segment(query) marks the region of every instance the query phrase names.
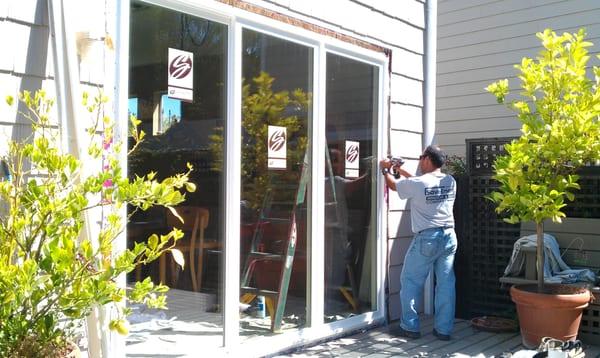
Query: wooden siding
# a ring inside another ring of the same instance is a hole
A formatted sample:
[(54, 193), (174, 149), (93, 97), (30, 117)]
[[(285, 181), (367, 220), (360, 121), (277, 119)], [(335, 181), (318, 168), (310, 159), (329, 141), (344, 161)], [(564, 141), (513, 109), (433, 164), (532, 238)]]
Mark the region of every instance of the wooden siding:
[[(2, 99), (8, 95), (16, 97), (18, 93), (27, 90), (32, 92), (42, 88), (50, 98), (55, 98), (55, 86), (47, 4), (46, 0), (35, 0), (19, 1), (2, 1), (0, 8), (0, 45), (4, 50), (0, 58), (0, 95)], [(88, 16), (78, 16), (78, 24), (71, 24), (74, 31), (79, 32), (85, 31), (89, 36), (77, 45), (83, 45), (87, 50), (84, 56), (80, 56), (79, 69), (83, 89), (95, 94), (94, 88), (102, 85), (104, 74), (104, 48), (102, 39), (105, 33), (104, 14), (104, 1), (94, 0), (76, 5), (86, 9), (80, 13)], [(0, 103), (0, 135), (7, 139), (14, 139), (24, 138), (31, 133), (29, 122), (18, 115), (16, 106), (8, 107), (3, 99)], [(6, 153), (7, 140), (2, 140), (0, 144), (0, 153)], [(51, 118), (56, 126), (56, 106)]]
[[(549, 27), (558, 32), (574, 32), (585, 26), (590, 41), (596, 43), (591, 52), (595, 54), (600, 50), (600, 2), (584, 0), (501, 0), (440, 0), (438, 6), (438, 20), (436, 141), (452, 154), (465, 155), (465, 139), (471, 138), (512, 136), (519, 135), (520, 126), (513, 113), (495, 102), (495, 98), (483, 89), (497, 79), (508, 78), (512, 90), (517, 89), (519, 84), (513, 65), (520, 62), (522, 58), (535, 56), (541, 47), (535, 33)], [(598, 60), (593, 57), (593, 63), (598, 65)]]

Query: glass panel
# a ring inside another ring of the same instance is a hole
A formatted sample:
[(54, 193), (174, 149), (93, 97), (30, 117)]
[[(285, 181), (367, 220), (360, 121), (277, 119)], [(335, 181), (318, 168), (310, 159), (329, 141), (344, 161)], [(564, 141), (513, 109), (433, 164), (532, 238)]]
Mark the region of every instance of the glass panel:
[(372, 302), (373, 283), (372, 270), (376, 267), (375, 258), (375, 202), (376, 178), (373, 173), (376, 166), (375, 154), (377, 140), (378, 94), (378, 68), (373, 66), (332, 54), (327, 54), (326, 108), (326, 137), (328, 150), (325, 154), (325, 278), (325, 323), (349, 317), (355, 314), (376, 309), (376, 302)]
[(242, 338), (305, 326), (306, 321), (307, 267), (306, 259), (307, 237), (307, 198), (306, 185), (309, 181), (308, 154), (308, 129), (311, 111), (313, 50), (308, 47), (248, 30), (243, 30), (242, 148), (241, 199), (241, 300), (244, 310), (240, 319)]
[(157, 178), (186, 171), (186, 162), (194, 166), (191, 179), (197, 186), (196, 192), (187, 194), (186, 200), (176, 209), (186, 222), (181, 223), (164, 209), (130, 212), (131, 222), (127, 227), (129, 245), (146, 238), (152, 233), (164, 233), (174, 226), (181, 228), (186, 236), (175, 244), (185, 255), (185, 270), (180, 270), (169, 253), (157, 261), (132, 273), (129, 283), (149, 277), (157, 283), (162, 281), (171, 287), (167, 297), (168, 311), (151, 310), (143, 306), (133, 306), (132, 325), (127, 341), (127, 354), (131, 356), (153, 356), (167, 353), (177, 355), (191, 354), (194, 347), (216, 347), (222, 345), (223, 325), (221, 306), (223, 229), (224, 211), (222, 145), (215, 146), (211, 136), (222, 136), (222, 128), (226, 121), (226, 104), (227, 26), (218, 23), (140, 2), (132, 1), (130, 23), (129, 112), (141, 120), (140, 128), (146, 132), (146, 139), (128, 156), (129, 176), (144, 175), (151, 171), (157, 172)]

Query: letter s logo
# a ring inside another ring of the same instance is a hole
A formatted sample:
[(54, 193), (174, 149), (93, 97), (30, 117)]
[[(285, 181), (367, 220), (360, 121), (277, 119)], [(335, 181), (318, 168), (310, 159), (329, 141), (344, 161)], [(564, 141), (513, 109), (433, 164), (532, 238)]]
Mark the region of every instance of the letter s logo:
[(192, 68), (192, 62), (190, 57), (186, 55), (177, 55), (169, 65), (169, 72), (170, 76), (176, 79), (181, 79), (187, 76), (190, 72)]
[(355, 162), (358, 158), (359, 155), (358, 150), (358, 146), (354, 145), (350, 145), (352, 146), (349, 146), (347, 151), (346, 153), (346, 157), (347, 161), (351, 163)]
[(285, 133), (280, 130), (276, 130), (278, 131), (274, 131), (269, 139), (268, 144), (270, 150), (275, 152), (278, 151), (282, 148), (285, 143), (286, 139)]

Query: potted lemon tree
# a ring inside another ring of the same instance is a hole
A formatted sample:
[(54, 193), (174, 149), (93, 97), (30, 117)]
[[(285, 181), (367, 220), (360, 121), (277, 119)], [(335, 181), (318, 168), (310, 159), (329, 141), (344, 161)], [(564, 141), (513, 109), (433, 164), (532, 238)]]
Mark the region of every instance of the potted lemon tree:
[[(548, 29), (537, 34), (543, 47), (537, 58), (523, 58), (520, 64), (515, 66), (519, 72), (520, 96), (508, 101), (509, 85), (506, 79), (491, 84), (485, 89), (494, 95), (499, 103), (504, 103), (516, 112), (521, 125), (521, 136), (506, 146), (506, 155), (497, 158), (494, 166), (495, 178), (501, 186), (490, 197), (497, 205), (496, 211), (506, 215), (505, 220), (510, 223), (532, 221), (536, 224), (537, 244), (536, 255), (537, 285), (522, 286), (516, 285), (511, 288), (511, 296), (517, 307), (524, 344), (529, 347), (538, 346), (542, 337), (549, 336), (563, 340), (576, 338), (583, 308), (588, 304), (590, 293), (585, 289), (544, 284), (544, 220), (559, 222), (566, 216), (563, 210), (567, 201), (573, 201), (578, 185), (578, 170), (588, 164), (597, 162), (600, 158), (600, 69), (596, 67), (587, 68), (589, 57), (587, 49), (593, 45), (585, 40), (585, 32), (557, 34)], [(562, 316), (566, 322), (559, 323), (552, 321)], [(589, 79), (588, 74), (592, 74), (594, 79)]]
[[(182, 254), (174, 249), (174, 244), (183, 234), (177, 229), (165, 235), (151, 235), (146, 242), (136, 243), (133, 248), (119, 252), (114, 249), (114, 241), (123, 230), (125, 222), (120, 214), (127, 203), (137, 210), (145, 210), (157, 204), (171, 209), (185, 199), (185, 192), (195, 190), (194, 185), (188, 181), (189, 171), (157, 182), (153, 173), (130, 179), (125, 176), (118, 159), (121, 144), (115, 141), (113, 121), (102, 114), (102, 107), (107, 100), (102, 94), (92, 99), (84, 95), (83, 104), (90, 113), (88, 163), (98, 163), (97, 170), (83, 170), (81, 160), (61, 151), (60, 138), (50, 119), (53, 102), (42, 90), (34, 94), (27, 92), (20, 94), (19, 99), (27, 109), (22, 115), (31, 121), (32, 135), (21, 142), (9, 141), (8, 150), (2, 157), (3, 166), (10, 175), (5, 175), (0, 185), (0, 357), (71, 357), (77, 349), (73, 342), (78, 324), (96, 307), (112, 304), (116, 313), (107, 328), (127, 334), (127, 301), (143, 303), (154, 308), (165, 307), (166, 286), (153, 284), (149, 278), (126, 289), (117, 283), (118, 277), (131, 271), (139, 264), (151, 262), (169, 250), (182, 265)], [(94, 235), (82, 235), (86, 226), (85, 214), (101, 210), (102, 223)], [(132, 134), (138, 141), (144, 135), (135, 128), (137, 119), (133, 118)], [(11, 97), (7, 97), (8, 105), (14, 106), (17, 102)]]

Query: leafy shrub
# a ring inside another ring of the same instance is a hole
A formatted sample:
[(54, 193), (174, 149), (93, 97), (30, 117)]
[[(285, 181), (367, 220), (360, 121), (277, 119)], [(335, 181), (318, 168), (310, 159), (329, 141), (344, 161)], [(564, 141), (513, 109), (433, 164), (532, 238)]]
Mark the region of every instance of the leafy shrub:
[[(158, 182), (153, 173), (131, 179), (125, 176), (118, 157), (122, 143), (114, 142), (114, 122), (102, 112), (107, 99), (101, 95), (92, 99), (84, 94), (83, 103), (92, 119), (87, 131), (90, 141), (86, 163), (61, 150), (61, 140), (49, 117), (53, 103), (42, 90), (33, 94), (24, 91), (18, 98), (28, 110), (20, 114), (31, 121), (32, 135), (21, 142), (9, 141), (8, 152), (2, 159), (10, 172), (10, 180), (0, 181), (0, 199), (3, 205), (0, 219), (0, 357), (51, 357), (62, 354), (73, 334), (77, 322), (88, 316), (94, 307), (113, 304), (118, 314), (108, 327), (126, 335), (128, 310), (124, 301), (139, 302), (155, 308), (164, 308), (167, 286), (154, 284), (148, 278), (130, 288), (121, 287), (117, 282), (119, 277), (133, 270), (137, 265), (149, 263), (168, 251), (182, 264), (182, 254), (174, 249), (174, 244), (184, 234), (176, 229), (165, 235), (151, 235), (145, 243), (136, 243), (132, 249), (116, 252), (114, 242), (124, 229), (123, 210), (127, 203), (137, 210), (145, 210), (156, 205), (171, 209), (185, 200), (185, 191), (195, 191), (195, 186), (187, 180), (190, 170)], [(136, 119), (131, 117), (133, 138), (140, 141), (144, 132), (138, 132)], [(102, 216), (103, 220), (95, 235), (89, 218)], [(17, 105), (12, 97), (7, 97), (8, 105)], [(90, 169), (94, 163), (98, 163), (96, 170)]]

